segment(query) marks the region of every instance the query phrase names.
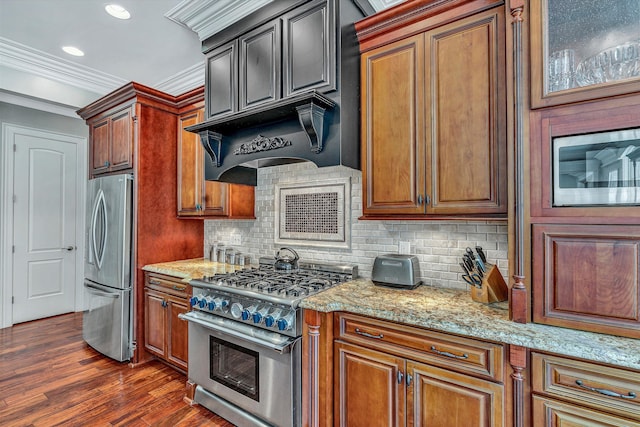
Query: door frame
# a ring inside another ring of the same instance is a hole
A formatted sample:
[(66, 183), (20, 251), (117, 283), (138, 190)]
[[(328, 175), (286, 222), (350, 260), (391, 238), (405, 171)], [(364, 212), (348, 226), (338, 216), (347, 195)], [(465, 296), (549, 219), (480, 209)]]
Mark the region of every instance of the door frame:
[(87, 162), (87, 138), (85, 137), (3, 122), (2, 127), (2, 137), (0, 149), (0, 165), (3, 172), (0, 176), (0, 211), (2, 219), (0, 226), (0, 277), (0, 328), (8, 327), (13, 325), (12, 295), (13, 291), (13, 252), (12, 254), (14, 221), (13, 212), (14, 164), (14, 157), (13, 146), (15, 135), (20, 134), (39, 137), (52, 137), (76, 145), (77, 155), (77, 184), (76, 224), (77, 248), (75, 252), (76, 260), (75, 311), (80, 311), (84, 310), (83, 292), (85, 236), (85, 217)]

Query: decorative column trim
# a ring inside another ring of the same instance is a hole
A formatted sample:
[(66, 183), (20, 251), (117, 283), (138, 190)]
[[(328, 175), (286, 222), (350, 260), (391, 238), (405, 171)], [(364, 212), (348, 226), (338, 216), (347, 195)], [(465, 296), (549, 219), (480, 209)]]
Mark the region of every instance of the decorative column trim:
[(511, 375), (513, 390), (513, 427), (524, 427), (524, 379), (523, 371), (526, 369), (526, 359), (527, 353), (525, 347), (510, 345), (509, 348), (509, 361), (513, 371)]
[(513, 75), (514, 97), (514, 146), (515, 168), (515, 187), (514, 191), (515, 201), (514, 223), (515, 227), (515, 269), (513, 277), (515, 282), (511, 290), (510, 316), (513, 321), (521, 323), (528, 323), (527, 299), (528, 295), (524, 284), (525, 274), (524, 259), (525, 255), (524, 198), (525, 191), (524, 184), (524, 132), (523, 127), (525, 110), (524, 106), (523, 55), (522, 27), (523, 21), (524, 0), (511, 0), (510, 9), (512, 17), (513, 35)]

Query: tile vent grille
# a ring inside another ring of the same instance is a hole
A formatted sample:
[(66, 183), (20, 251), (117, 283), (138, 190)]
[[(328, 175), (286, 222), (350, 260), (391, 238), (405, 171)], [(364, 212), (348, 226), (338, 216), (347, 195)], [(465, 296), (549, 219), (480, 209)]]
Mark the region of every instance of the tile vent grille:
[(276, 213), (275, 217), (276, 243), (294, 244), (348, 248), (350, 244), (349, 232), (350, 228), (350, 179), (343, 180), (331, 180), (320, 184), (316, 182), (312, 183), (281, 184), (276, 186)]

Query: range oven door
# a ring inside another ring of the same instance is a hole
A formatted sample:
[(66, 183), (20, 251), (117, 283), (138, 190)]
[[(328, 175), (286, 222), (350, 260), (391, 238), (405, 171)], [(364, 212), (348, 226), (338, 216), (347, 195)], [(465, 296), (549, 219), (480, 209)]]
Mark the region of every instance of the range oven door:
[(197, 402), (238, 425), (253, 425), (300, 426), (301, 372), (301, 337), (293, 338), (201, 312), (192, 311), (180, 316), (189, 322), (189, 362), (188, 375), (190, 380), (198, 385), (195, 398)]

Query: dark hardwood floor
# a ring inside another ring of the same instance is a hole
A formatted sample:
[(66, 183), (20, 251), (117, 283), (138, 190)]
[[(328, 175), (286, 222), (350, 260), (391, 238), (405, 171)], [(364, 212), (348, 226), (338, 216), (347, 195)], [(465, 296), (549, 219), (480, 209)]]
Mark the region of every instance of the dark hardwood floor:
[(205, 426), (234, 427), (232, 425), (201, 406), (190, 406), (183, 401), (186, 376), (159, 362), (155, 361), (133, 368), (103, 356), (84, 343), (82, 339), (82, 313), (74, 313), (16, 325), (10, 328), (0, 329), (0, 426)]

